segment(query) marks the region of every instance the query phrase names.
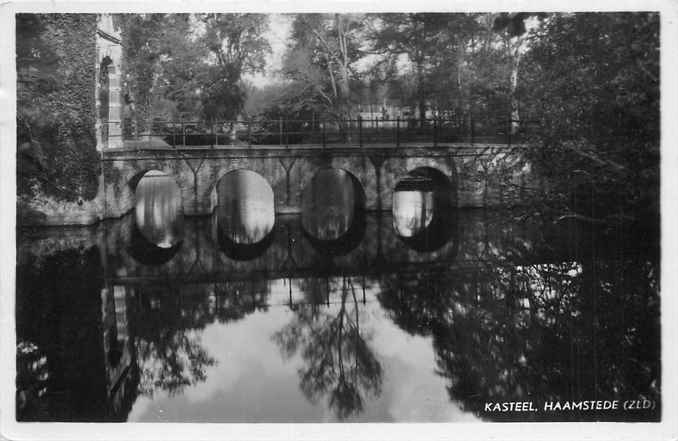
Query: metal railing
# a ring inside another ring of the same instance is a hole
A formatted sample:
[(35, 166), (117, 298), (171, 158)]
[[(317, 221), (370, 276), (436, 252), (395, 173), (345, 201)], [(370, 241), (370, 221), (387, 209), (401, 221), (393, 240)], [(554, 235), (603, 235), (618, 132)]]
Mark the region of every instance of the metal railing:
[(473, 114), (456, 118), (405, 119), (401, 118), (360, 118), (337, 120), (307, 120), (280, 118), (274, 119), (227, 120), (208, 123), (196, 120), (170, 121), (153, 121), (148, 129), (136, 135), (124, 135), (124, 123), (109, 120), (108, 125), (115, 124), (119, 134), (112, 135), (105, 123), (101, 133), (107, 133), (109, 141), (117, 138), (128, 146), (165, 148), (204, 147), (254, 147), (258, 146), (299, 147), (309, 146), (316, 148), (381, 146), (396, 147), (416, 145), (434, 147), (455, 143), (494, 143), (510, 145), (521, 141), (522, 133), (512, 133), (512, 119), (504, 117), (489, 117), (479, 118)]

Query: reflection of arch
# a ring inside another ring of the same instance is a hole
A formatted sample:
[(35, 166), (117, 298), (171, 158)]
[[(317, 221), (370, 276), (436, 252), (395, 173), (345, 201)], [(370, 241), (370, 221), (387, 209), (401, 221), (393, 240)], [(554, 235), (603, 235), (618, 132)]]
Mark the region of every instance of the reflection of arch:
[(227, 236), (224, 233), (222, 229), (218, 227), (218, 220), (216, 220), (216, 235), (219, 246), (226, 256), (234, 260), (238, 260), (242, 261), (251, 260), (260, 257), (269, 247), (272, 243), (275, 237), (275, 224), (271, 231), (259, 242), (252, 244), (243, 244), (237, 243)]
[[(345, 255), (359, 245), (363, 238), (366, 227), (366, 213), (365, 206), (366, 196), (361, 182), (350, 172), (344, 169), (326, 167), (318, 170), (304, 188), (302, 192), (302, 229), (306, 237), (314, 248), (324, 254), (337, 255)], [(316, 195), (312, 193), (318, 192), (326, 195), (326, 189), (319, 189), (315, 183), (321, 173), (327, 173), (332, 172), (344, 174), (350, 179), (352, 185), (353, 201), (353, 216), (349, 228), (342, 234), (338, 237), (333, 239), (326, 239), (320, 238), (313, 234), (309, 229), (306, 220), (313, 211), (314, 207), (312, 201)]]
[[(154, 264), (164, 263), (172, 258), (183, 239), (183, 211), (181, 201), (181, 189), (175, 180), (168, 174), (158, 170), (146, 170), (136, 174), (127, 184), (134, 190), (134, 222), (132, 232), (130, 236), (132, 239), (130, 251), (134, 258), (143, 263)], [(144, 185), (140, 185), (143, 178), (149, 178)]]
[[(221, 176), (214, 185), (212, 192), (217, 202), (215, 211), (213, 215), (213, 232), (222, 251), (229, 257), (236, 260), (251, 260), (263, 254), (272, 242), (275, 235), (275, 198), (273, 190), (269, 182), (260, 174), (251, 170), (241, 168), (232, 170)], [(241, 240), (236, 239), (239, 235)]]
[[(429, 252), (437, 250), (446, 244), (457, 230), (457, 219), (455, 207), (454, 185), (447, 175), (434, 167), (419, 167), (407, 173), (405, 177), (398, 181), (394, 189), (394, 202), (393, 206), (394, 224), (398, 237), (412, 249), (422, 252)], [(395, 201), (396, 193), (400, 191), (407, 191), (432, 193), (432, 217), (421, 230), (410, 236), (401, 235), (396, 222), (397, 216), (397, 205)]]
[(178, 241), (174, 246), (167, 248), (160, 247), (147, 240), (141, 232), (134, 221), (131, 225), (131, 241), (127, 251), (134, 259), (140, 263), (150, 265), (161, 265), (171, 260), (177, 253), (183, 244), (183, 240)]

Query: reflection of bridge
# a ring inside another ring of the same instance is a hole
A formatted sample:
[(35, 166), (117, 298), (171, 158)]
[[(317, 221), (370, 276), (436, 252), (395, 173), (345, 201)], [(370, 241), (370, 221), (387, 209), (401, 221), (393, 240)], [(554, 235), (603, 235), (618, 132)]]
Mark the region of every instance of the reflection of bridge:
[[(181, 244), (154, 264), (145, 261), (138, 253), (143, 252), (134, 233), (134, 220), (131, 215), (105, 229), (105, 239), (100, 239), (105, 276), (109, 283), (124, 285), (145, 285), (158, 283), (205, 284), (229, 281), (256, 281), (293, 278), (347, 276), (376, 276), (390, 274), (418, 274), (450, 271), (475, 272), (489, 261), (497, 263), (494, 244), (516, 243), (515, 252), (524, 252), (528, 258), (520, 258), (520, 253), (512, 257), (511, 265), (532, 263), (536, 255), (541, 263), (568, 260), (573, 255), (574, 245), (568, 240), (551, 240), (548, 249), (536, 249), (535, 239), (546, 233), (542, 228), (526, 224), (519, 230), (514, 228), (506, 232), (496, 229), (481, 219), (480, 215), (466, 212), (452, 222), (446, 234), (436, 235), (437, 241), (428, 242), (429, 248), (414, 247), (396, 234), (391, 216), (370, 215), (366, 217), (364, 226), (355, 237), (347, 237), (343, 240), (351, 246), (338, 251), (314, 242), (303, 230), (298, 216), (283, 216), (278, 219), (275, 229), (265, 246), (253, 253), (248, 251), (246, 257), (231, 253), (223, 247), (214, 231), (214, 218), (194, 218), (186, 221), (184, 238)], [(485, 231), (481, 237), (477, 231)]]
[(144, 259), (144, 247), (155, 248), (136, 234), (133, 216), (127, 216), (106, 230), (104, 266), (108, 279), (130, 282), (141, 282), (155, 279), (184, 281), (188, 283), (234, 280), (258, 280), (308, 276), (313, 274), (342, 275), (376, 273), (386, 266), (390, 269), (399, 266), (403, 269), (418, 264), (440, 264), (454, 262), (458, 244), (458, 236), (456, 223), (451, 224), (448, 235), (438, 237), (439, 241), (431, 244), (431, 251), (419, 252), (410, 248), (396, 235), (390, 216), (366, 216), (361, 227), (354, 230), (354, 234), (344, 237), (342, 241), (345, 247), (337, 248), (313, 241), (303, 230), (299, 216), (279, 216), (273, 232), (262, 242), (251, 246), (252, 250), (234, 251), (221, 242), (216, 230), (216, 215), (210, 218), (202, 217), (185, 220), (185, 231), (182, 243), (155, 262)]

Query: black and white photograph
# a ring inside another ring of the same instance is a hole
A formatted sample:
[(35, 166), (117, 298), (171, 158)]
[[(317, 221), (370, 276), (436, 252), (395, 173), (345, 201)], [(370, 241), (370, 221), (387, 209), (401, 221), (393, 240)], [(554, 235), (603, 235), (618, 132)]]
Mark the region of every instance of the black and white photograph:
[[(664, 325), (677, 319), (665, 300), (676, 293), (662, 281), (668, 270), (665, 215), (666, 135), (678, 119), (666, 119), (666, 50), (675, 59), (677, 47), (661, 37), (666, 19), (678, 16), (652, 7), (621, 11), (516, 10), (508, 4), (491, 11), (402, 10), (252, 11), (132, 11), (6, 10), (12, 57), (2, 60), (13, 82), (0, 85), (11, 101), (3, 111), (3, 153), (13, 157), (3, 209), (11, 213), (4, 271), (13, 274), (12, 291), (2, 292), (4, 329), (15, 336), (2, 350), (8, 369), (3, 412), (17, 428), (43, 423), (118, 423), (114, 427), (138, 427), (134, 423), (248, 423), (286, 424), (290, 427), (347, 427), (359, 432), (361, 424), (326, 425), (318, 423), (444, 423), (445, 437), (469, 427), (511, 428), (511, 423), (592, 423), (648, 423), (664, 428), (674, 408), (666, 392), (667, 346), (676, 344)], [(286, 431), (271, 435), (293, 439)]]

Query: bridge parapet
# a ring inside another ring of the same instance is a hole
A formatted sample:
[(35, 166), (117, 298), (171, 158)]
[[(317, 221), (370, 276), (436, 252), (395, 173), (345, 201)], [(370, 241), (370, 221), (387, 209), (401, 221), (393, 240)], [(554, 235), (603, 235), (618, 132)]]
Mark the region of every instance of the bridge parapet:
[[(398, 147), (414, 144), (436, 146), (448, 143), (499, 143), (509, 145), (520, 143), (526, 130), (518, 131), (511, 128), (516, 122), (508, 114), (487, 112), (482, 114), (463, 114), (453, 118), (438, 116), (426, 119), (390, 119), (386, 118), (329, 120), (268, 119), (264, 118), (207, 122), (203, 121), (170, 121), (154, 120), (142, 133), (126, 131), (126, 136), (121, 132), (116, 136), (117, 146), (161, 148), (165, 147), (182, 148), (193, 146), (230, 147), (272, 146), (289, 147), (309, 145), (325, 148), (337, 146), (347, 146), (362, 147), (381, 144)], [(522, 119), (520, 127), (533, 127), (534, 121)], [(108, 124), (119, 127), (124, 121), (109, 120)]]

